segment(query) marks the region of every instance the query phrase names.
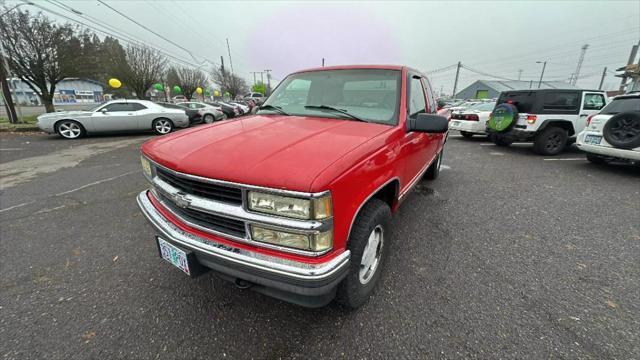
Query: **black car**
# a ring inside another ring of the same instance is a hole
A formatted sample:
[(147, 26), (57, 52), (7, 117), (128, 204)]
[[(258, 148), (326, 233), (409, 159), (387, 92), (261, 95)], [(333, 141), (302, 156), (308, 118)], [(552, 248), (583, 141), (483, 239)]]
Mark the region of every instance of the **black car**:
[(239, 107), (236, 107), (231, 105), (224, 102), (207, 102), (207, 104), (221, 108), (223, 113), (229, 118), (231, 118), (241, 115)]

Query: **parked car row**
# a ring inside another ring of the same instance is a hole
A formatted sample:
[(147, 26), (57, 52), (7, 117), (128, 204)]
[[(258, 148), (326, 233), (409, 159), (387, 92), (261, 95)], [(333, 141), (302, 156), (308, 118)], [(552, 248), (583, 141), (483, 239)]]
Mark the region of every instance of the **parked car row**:
[(153, 131), (160, 135), (167, 134), (178, 128), (184, 128), (200, 124), (209, 124), (214, 122), (249, 114), (256, 105), (253, 101), (226, 102), (222, 101), (215, 102), (177, 101), (174, 96), (173, 102), (157, 102), (129, 99), (113, 100), (84, 111), (65, 111), (45, 114), (38, 116), (37, 126), (46, 133), (57, 134), (66, 139), (75, 139), (89, 134), (111, 132)]
[(598, 90), (583, 90), (539, 89), (502, 92), (495, 103), (480, 103), (466, 107), (465, 109), (452, 111), (450, 117), (450, 129), (457, 130), (465, 137), (469, 138), (476, 134), (487, 135), (497, 146), (508, 147), (514, 142), (532, 142), (534, 152), (547, 156), (552, 156), (560, 153), (569, 145), (576, 142), (579, 149), (587, 152), (587, 159), (594, 163), (602, 164), (614, 161), (640, 163), (640, 93), (635, 93), (617, 96), (608, 103), (605, 92)]

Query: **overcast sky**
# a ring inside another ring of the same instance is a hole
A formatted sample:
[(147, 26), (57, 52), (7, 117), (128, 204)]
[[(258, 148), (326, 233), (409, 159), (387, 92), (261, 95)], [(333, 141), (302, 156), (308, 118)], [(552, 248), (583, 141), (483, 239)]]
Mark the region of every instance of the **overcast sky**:
[[(249, 72), (272, 69), (274, 78), (281, 79), (290, 72), (303, 68), (320, 66), (323, 56), (327, 65), (362, 63), (382, 63), (405, 64), (426, 71), (447, 67), (460, 61), (472, 69), (495, 76), (517, 79), (521, 68), (523, 80), (538, 79), (542, 65), (535, 61), (548, 61), (545, 76), (546, 80), (567, 80), (574, 71), (583, 45), (589, 44), (578, 85), (590, 88), (597, 88), (604, 66), (612, 70), (626, 64), (631, 47), (640, 40), (640, 1), (482, 1), (464, 2), (424, 1), (407, 2), (249, 1), (123, 1), (105, 0), (108, 4), (158, 33), (190, 50), (199, 62), (209, 59), (219, 63), (222, 55), (227, 66), (229, 58), (225, 39), (229, 39), (234, 70), (253, 83), (253, 75)], [(87, 22), (86, 16), (108, 23), (128, 35), (164, 49), (175, 56), (195, 62), (187, 53), (137, 25), (94, 0), (61, 2), (85, 14), (84, 19), (65, 10), (52, 2), (39, 0), (37, 4), (73, 18), (96, 25), (100, 22)], [(453, 87), (455, 68), (431, 75), (435, 88), (450, 93)], [(462, 68), (459, 89), (478, 79), (491, 79)], [(606, 89), (616, 89), (620, 81), (610, 71), (604, 80)], [(6, 0), (7, 5), (15, 4), (18, 0)]]

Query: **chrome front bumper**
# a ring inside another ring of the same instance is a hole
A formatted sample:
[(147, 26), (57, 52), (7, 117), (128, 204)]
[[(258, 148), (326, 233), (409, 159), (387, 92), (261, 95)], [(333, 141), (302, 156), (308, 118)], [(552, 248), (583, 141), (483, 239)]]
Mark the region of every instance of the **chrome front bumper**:
[(138, 194), (137, 201), (143, 213), (160, 237), (180, 247), (193, 251), (201, 262), (208, 267), (231, 276), (269, 287), (275, 287), (281, 290), (306, 295), (317, 295), (327, 290), (331, 290), (345, 276), (349, 266), (350, 253), (348, 249), (325, 263), (313, 264), (277, 257), (235, 247), (187, 232), (178, 227), (159, 212), (149, 198), (148, 189)]

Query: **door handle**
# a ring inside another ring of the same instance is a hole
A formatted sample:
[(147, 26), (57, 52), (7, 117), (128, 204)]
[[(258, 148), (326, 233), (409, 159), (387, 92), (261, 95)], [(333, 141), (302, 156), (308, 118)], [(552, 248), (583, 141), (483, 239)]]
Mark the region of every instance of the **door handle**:
[(126, 115), (135, 115), (133, 113), (129, 113)]
[(582, 117), (586, 117), (589, 115), (587, 114), (581, 114), (578, 116)]

